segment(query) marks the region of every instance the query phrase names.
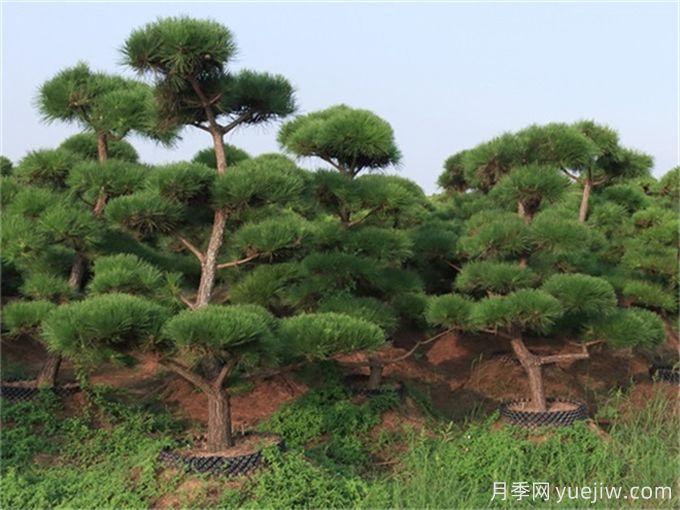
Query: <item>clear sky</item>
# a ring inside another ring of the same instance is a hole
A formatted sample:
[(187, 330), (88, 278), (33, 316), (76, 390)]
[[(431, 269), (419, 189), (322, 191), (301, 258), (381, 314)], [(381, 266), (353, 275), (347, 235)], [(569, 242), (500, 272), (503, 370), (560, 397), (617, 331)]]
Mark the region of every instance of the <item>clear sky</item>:
[[(675, 3), (481, 3), (473, 4), (263, 3), (5, 3), (3, 7), (2, 153), (16, 162), (29, 150), (57, 145), (78, 128), (61, 123), (43, 125), (33, 104), (38, 86), (61, 69), (83, 59), (96, 69), (132, 75), (121, 63), (119, 49), (132, 29), (160, 17), (181, 14), (215, 19), (234, 31), (240, 50), (233, 69), (244, 67), (284, 74), (295, 85), (301, 113), (340, 103), (372, 110), (391, 123), (404, 157), (398, 173), (419, 183), (428, 192), (433, 192), (445, 157), (509, 130), (516, 130), (532, 123), (594, 119), (618, 130), (624, 144), (654, 155), (656, 176), (678, 164), (678, 15)], [(186, 129), (178, 146), (172, 151), (132, 138), (145, 162), (162, 162), (186, 159), (211, 142), (203, 131)], [(245, 128), (227, 140), (255, 154), (276, 151), (277, 126)], [(303, 161), (305, 167), (321, 166), (312, 161)]]

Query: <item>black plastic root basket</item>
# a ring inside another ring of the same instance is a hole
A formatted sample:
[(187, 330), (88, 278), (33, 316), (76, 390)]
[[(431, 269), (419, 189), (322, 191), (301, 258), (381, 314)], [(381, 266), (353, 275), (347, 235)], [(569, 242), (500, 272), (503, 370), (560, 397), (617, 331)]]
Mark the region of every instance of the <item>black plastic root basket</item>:
[[(35, 398), (43, 391), (35, 387), (26, 387), (2, 384), (0, 387), (0, 397), (15, 402), (29, 401)], [(72, 385), (58, 386), (46, 391), (51, 391), (61, 398), (69, 396), (81, 391), (81, 388), (76, 384)]]
[(559, 398), (548, 398), (547, 403), (562, 402), (573, 404), (577, 406), (575, 409), (560, 411), (536, 411), (516, 409), (511, 409), (518, 404), (530, 402), (530, 399), (520, 399), (503, 402), (500, 407), (501, 416), (510, 423), (526, 427), (553, 426), (568, 426), (578, 421), (587, 419), (587, 407), (584, 403), (572, 400)]
[[(200, 473), (218, 475), (234, 476), (247, 474), (264, 464), (263, 452), (259, 451), (248, 454), (231, 457), (213, 456), (196, 456), (184, 455), (170, 448), (166, 448), (160, 452), (159, 459), (162, 463), (174, 467), (181, 468), (188, 472)], [(282, 439), (275, 445), (280, 451), (285, 451), (285, 444)]]
[(669, 365), (652, 365), (649, 370), (649, 374), (652, 379), (657, 380), (669, 382), (673, 384), (680, 384), (680, 368), (674, 368)]

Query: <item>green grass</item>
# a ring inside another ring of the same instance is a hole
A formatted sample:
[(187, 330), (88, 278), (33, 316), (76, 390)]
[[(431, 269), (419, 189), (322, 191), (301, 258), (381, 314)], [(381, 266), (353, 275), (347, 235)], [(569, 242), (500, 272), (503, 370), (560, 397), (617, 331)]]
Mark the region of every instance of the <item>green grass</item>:
[[(591, 486), (602, 483), (608, 486), (620, 486), (627, 490), (634, 486), (670, 486), (673, 492), (673, 500), (636, 500), (587, 502), (569, 500), (560, 504), (566, 508), (608, 508), (626, 506), (645, 508), (677, 508), (680, 503), (678, 483), (680, 471), (679, 438), (680, 420), (672, 408), (674, 402), (660, 394), (647, 402), (646, 407), (628, 416), (620, 415), (608, 435), (603, 437), (583, 422), (568, 428), (530, 432), (513, 427), (503, 427), (498, 430), (491, 430), (491, 420), (459, 430), (444, 429), (435, 439), (421, 436), (411, 438), (411, 446), (397, 472), (372, 486), (362, 505), (367, 507), (414, 508), (469, 508), (535, 506), (550, 508), (559, 506), (554, 498), (548, 501), (522, 501), (509, 497), (507, 501), (491, 501), (493, 482), (506, 482), (509, 488), (513, 482), (548, 482), (554, 486)], [(626, 403), (618, 396), (618, 405)]]
[(153, 499), (173, 485), (167, 479), (162, 485), (157, 476), (157, 457), (161, 449), (169, 444), (172, 420), (166, 416), (146, 414), (135, 409), (125, 409), (112, 404), (106, 408), (104, 399), (94, 393), (91, 397), (93, 403), (83, 416), (66, 418), (60, 417), (60, 401), (47, 391), (38, 400), (14, 404), (2, 402), (2, 458), (0, 486), (0, 507), (10, 509), (27, 508), (146, 508)]
[[(270, 466), (251, 477), (229, 482), (219, 477), (207, 478), (169, 472), (157, 463), (158, 451), (182, 435), (182, 424), (156, 407), (130, 407), (110, 392), (95, 389), (83, 414), (64, 418), (60, 402), (48, 393), (35, 401), (17, 404), (2, 403), (2, 464), (0, 468), (0, 508), (150, 508), (162, 495), (176, 494), (183, 481), (198, 480), (198, 484), (175, 501), (193, 508), (483, 508), (491, 507), (596, 508), (677, 508), (680, 504), (678, 491), (680, 418), (671, 408), (675, 403), (660, 394), (648, 400), (644, 408), (630, 412), (628, 397), (617, 393), (601, 410), (614, 424), (607, 434), (599, 433), (583, 423), (567, 428), (531, 432), (508, 426), (496, 427), (494, 415), (485, 421), (457, 426), (432, 418), (426, 434), (407, 429), (376, 434), (373, 430), (384, 410), (397, 407), (397, 401), (387, 397), (356, 402), (336, 378), (330, 377), (327, 382), (279, 411), (260, 428), (282, 434), (287, 439), (288, 451), (266, 451)], [(558, 505), (553, 492), (549, 501), (523, 500), (491, 501), (493, 482), (548, 482), (554, 486), (620, 486), (627, 490), (633, 486), (672, 486), (674, 500), (566, 501)], [(400, 461), (388, 468), (377, 464), (379, 451)]]

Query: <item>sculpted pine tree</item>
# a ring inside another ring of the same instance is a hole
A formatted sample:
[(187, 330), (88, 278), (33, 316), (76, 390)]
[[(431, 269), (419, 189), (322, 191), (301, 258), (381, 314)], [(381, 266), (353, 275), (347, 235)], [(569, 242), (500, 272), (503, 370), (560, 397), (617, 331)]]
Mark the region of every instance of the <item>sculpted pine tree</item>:
[[(480, 174), (486, 177), (488, 200), (486, 209), (472, 215), (465, 223), (456, 244), (457, 258), (463, 261), (455, 280), (453, 288), (463, 294), (449, 294), (433, 298), (428, 305), (426, 317), (430, 324), (451, 330), (482, 331), (507, 340), (527, 375), (534, 410), (544, 411), (547, 407), (541, 366), (552, 363), (585, 359), (589, 356), (584, 346), (582, 352), (540, 356), (533, 353), (526, 346), (524, 336), (529, 333), (595, 341), (605, 340), (616, 346), (659, 343), (659, 317), (618, 309), (615, 290), (605, 279), (581, 273), (587, 271), (602, 272), (606, 264), (598, 247), (599, 233), (564, 214), (565, 202), (570, 202), (569, 183), (557, 167), (534, 163), (520, 166), (509, 164), (501, 174)], [(636, 321), (647, 321), (652, 326), (637, 338), (621, 336), (622, 326)], [(508, 212), (516, 207), (518, 213)]]
[[(162, 129), (158, 123), (157, 108), (151, 88), (141, 82), (90, 70), (87, 64), (80, 63), (60, 72), (41, 86), (38, 96), (38, 107), (44, 119), (49, 122), (59, 120), (76, 124), (91, 133), (96, 142), (97, 161), (105, 166), (109, 159), (109, 144), (113, 144), (117, 156), (121, 146), (126, 160), (137, 159), (134, 150), (130, 151), (121, 141), (132, 132), (169, 144), (175, 137), (175, 131)], [(74, 289), (80, 290), (88, 259), (82, 253), (77, 253), (73, 265), (71, 282)], [(110, 197), (104, 185), (95, 195), (92, 210), (95, 216), (101, 216)], [(82, 156), (85, 151), (85, 135), (63, 142), (66, 148), (76, 149), (73, 153)], [(108, 174), (116, 173), (111, 169), (101, 169)], [(91, 167), (89, 172), (97, 172), (96, 168)]]
[(617, 291), (620, 303), (624, 306), (642, 307), (657, 313), (663, 318), (671, 345), (677, 349), (678, 336), (676, 323), (678, 286), (677, 268), (678, 252), (678, 229), (677, 203), (669, 200), (668, 185), (674, 174), (672, 170), (657, 182), (653, 179), (644, 183), (629, 182), (608, 187), (597, 198), (590, 223), (606, 237), (605, 252), (608, 264), (606, 275)]
[(299, 157), (317, 157), (329, 164), (342, 175), (353, 178), (365, 170), (378, 170), (398, 163), (402, 156), (396, 145), (392, 128), (387, 122), (368, 110), (354, 109), (342, 104), (327, 109), (298, 117), (282, 126), (277, 139), (283, 148)]
[[(153, 168), (147, 174), (143, 190), (111, 201), (106, 210), (106, 216), (126, 230), (132, 233), (145, 245), (151, 247), (166, 246), (170, 249), (188, 249), (204, 269), (207, 254), (198, 247), (210, 242), (214, 233), (214, 211), (222, 211), (229, 217), (224, 229), (230, 232), (226, 242), (220, 242), (219, 251), (215, 253), (214, 275), (224, 275), (248, 264), (269, 261), (283, 253), (300, 249), (302, 241), (308, 234), (309, 226), (305, 219), (290, 209), (299, 200), (305, 185), (306, 174), (284, 156), (268, 155), (244, 161), (221, 175), (203, 164), (183, 162)], [(192, 309), (202, 308), (198, 300), (188, 295), (180, 298)], [(201, 271), (198, 287), (200, 293), (206, 272)]]
[(444, 164), (444, 171), (438, 178), (437, 184), (448, 193), (463, 193), (470, 188), (470, 184), (467, 180), (465, 174), (465, 167), (463, 163), (467, 151), (461, 151), (447, 158)]
[[(67, 150), (79, 156), (81, 159), (93, 161), (100, 161), (100, 157), (98, 149), (97, 135), (90, 132), (83, 132), (72, 136), (63, 141), (59, 147)], [(139, 156), (136, 150), (130, 143), (123, 139), (115, 139), (107, 138), (106, 148), (107, 150), (106, 159), (112, 159), (134, 163), (139, 162)]]
[(578, 215), (581, 224), (586, 221), (592, 188), (611, 184), (621, 180), (648, 175), (653, 160), (648, 156), (623, 147), (619, 143), (618, 134), (609, 128), (590, 121), (582, 121), (571, 125), (556, 123), (540, 126), (534, 125), (515, 133), (506, 133), (459, 155), (452, 157), (451, 161), (457, 162), (452, 169), (447, 169), (441, 177), (445, 187), (453, 172), (461, 173), (470, 186), (484, 192), (490, 191), (506, 174), (519, 167), (535, 164), (557, 168), (583, 189)]
[[(236, 51), (236, 45), (229, 30), (218, 22), (181, 17), (161, 19), (133, 32), (126, 41), (122, 50), (126, 63), (139, 73), (154, 75), (156, 96), (160, 104), (160, 116), (164, 126), (193, 126), (210, 134), (215, 154), (217, 175), (223, 176), (227, 169), (227, 158), (224, 148), (224, 136), (240, 126), (262, 124), (287, 116), (295, 110), (292, 86), (281, 76), (249, 71), (230, 73), (227, 68)], [(224, 208), (215, 208), (211, 231), (205, 248), (186, 243), (186, 247), (199, 258), (201, 265), (201, 279), (193, 307), (199, 308), (209, 303), (213, 289), (219, 254), (224, 238), (225, 227), (230, 211)]]
[[(156, 269), (119, 255), (97, 265), (91, 288), (98, 293), (83, 301), (63, 305), (50, 312), (42, 324), (43, 334), (52, 349), (79, 361), (83, 365), (101, 363), (120, 353), (137, 357), (146, 352), (159, 356), (161, 363), (191, 383), (208, 398), (208, 414), (206, 452), (219, 454), (234, 444), (231, 415), (230, 387), (236, 382), (264, 376), (271, 367), (282, 364), (324, 358), (344, 352), (376, 348), (385, 340), (382, 331), (371, 323), (340, 314), (307, 314), (280, 321), (263, 308), (255, 305), (209, 305), (196, 310), (185, 310), (171, 317), (171, 309), (147, 298), (120, 291), (157, 292), (158, 275)], [(217, 372), (207, 375), (201, 366), (205, 360), (217, 361)], [(140, 288), (140, 280), (146, 282)]]
[[(137, 164), (114, 160), (103, 163), (96, 161), (84, 161), (76, 154), (64, 148), (50, 150), (46, 149), (32, 152), (23, 158), (5, 184), (15, 187), (15, 192), (5, 195), (3, 207), (2, 260), (19, 270), (23, 281), (20, 291), (24, 298), (57, 303), (79, 298), (87, 272), (87, 261), (92, 260), (100, 250), (106, 228), (105, 221), (96, 212), (98, 202), (103, 197), (116, 197), (134, 191), (143, 181), (144, 168)], [(37, 379), (38, 385), (54, 385), (61, 361), (59, 353), (50, 353)], [(28, 330), (15, 320), (17, 333), (27, 334)], [(32, 336), (40, 339), (34, 327)]]
[[(312, 189), (315, 204), (324, 219), (313, 243), (314, 251), (300, 262), (295, 273), (282, 275), (290, 280), (283, 297), (296, 309), (344, 313), (374, 322), (391, 335), (409, 312), (403, 304), (418, 301), (423, 287), (414, 273), (403, 268), (405, 261), (413, 255), (407, 229), (416, 224), (424, 214), (426, 201), (422, 190), (412, 182), (395, 176), (367, 174), (399, 163), (401, 156), (390, 124), (370, 111), (340, 105), (295, 118), (281, 128), (278, 138), (283, 148), (299, 157), (316, 157), (329, 164), (333, 170), (318, 170), (313, 174)], [(373, 390), (380, 385), (384, 366), (392, 360), (376, 354), (369, 357), (368, 362), (353, 365), (370, 367), (368, 387)]]
[[(110, 156), (110, 143), (117, 154), (120, 141), (133, 132), (167, 144), (172, 142), (176, 135), (174, 129), (165, 129), (159, 122), (157, 105), (150, 87), (141, 82), (99, 72), (94, 72), (84, 63), (80, 63), (75, 66), (62, 71), (41, 86), (38, 97), (38, 107), (45, 120), (50, 122), (58, 120), (76, 124), (95, 136), (98, 161), (105, 162)], [(64, 143), (82, 154), (85, 149), (85, 140), (82, 136), (68, 141)], [(123, 149), (123, 156), (130, 150)], [(117, 158), (130, 160), (129, 157)]]

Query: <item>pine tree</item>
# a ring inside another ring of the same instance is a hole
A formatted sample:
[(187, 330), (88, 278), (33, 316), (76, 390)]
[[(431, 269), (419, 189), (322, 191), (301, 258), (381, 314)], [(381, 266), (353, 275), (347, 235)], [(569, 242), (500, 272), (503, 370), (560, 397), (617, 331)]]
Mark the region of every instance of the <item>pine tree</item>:
[(350, 108), (345, 105), (337, 105), (324, 110), (298, 117), (282, 126), (277, 139), (283, 148), (299, 157), (316, 157), (323, 160), (344, 176), (355, 178), (361, 171), (381, 169), (398, 163), (402, 156), (396, 145), (392, 128), (387, 122), (368, 110)]
[[(477, 171), (470, 175), (487, 196), (485, 209), (467, 216), (455, 245), (459, 270), (453, 285), (457, 293), (433, 297), (428, 304), (425, 317), (431, 325), (453, 330), (486, 332), (508, 341), (527, 375), (533, 408), (546, 411), (546, 401), (541, 368), (544, 364), (588, 358), (587, 352), (538, 356), (525, 347), (524, 336), (528, 333), (547, 335), (567, 335), (587, 341), (605, 340), (614, 345), (652, 345), (662, 341), (659, 331), (660, 318), (654, 314), (618, 308), (615, 288), (606, 279), (591, 275), (604, 272), (608, 264), (597, 244), (604, 240), (602, 234), (564, 214), (572, 200), (569, 183), (561, 174), (556, 158), (536, 157), (537, 161), (552, 161), (552, 166), (545, 163), (518, 164), (517, 154), (537, 154), (538, 150), (522, 136), (506, 135), (482, 147), (486, 165), (474, 167)], [(622, 324), (630, 325), (634, 321), (646, 321), (648, 331), (635, 337), (623, 334)], [(618, 190), (608, 190), (611, 197), (618, 196), (632, 205), (630, 193), (623, 194)], [(471, 157), (481, 157), (473, 149)]]
[[(106, 222), (94, 212), (100, 196), (113, 197), (132, 192), (143, 181), (144, 169), (140, 165), (114, 160), (104, 162), (84, 161), (65, 148), (36, 150), (26, 155), (3, 185), (3, 195), (8, 185), (16, 187), (14, 191), (3, 197), (2, 259), (16, 269), (23, 279), (19, 289), (23, 298), (34, 300), (24, 305), (30, 308), (33, 302), (61, 303), (80, 298), (88, 270), (87, 261), (92, 260), (100, 250), (107, 228)], [(60, 354), (50, 352), (36, 380), (39, 386), (54, 386), (61, 361)], [(12, 332), (23, 335), (29, 334), (41, 342), (39, 331), (15, 320)]]
[[(210, 134), (215, 154), (217, 175), (221, 178), (227, 171), (227, 159), (224, 148), (224, 136), (240, 126), (264, 124), (289, 115), (295, 108), (292, 86), (281, 76), (245, 70), (235, 74), (228, 71), (227, 67), (236, 52), (236, 45), (230, 30), (214, 21), (180, 17), (160, 19), (134, 31), (126, 41), (122, 50), (126, 63), (140, 73), (154, 75), (156, 96), (159, 102), (162, 125), (173, 126), (193, 126)], [(214, 209), (212, 226), (206, 247), (186, 243), (186, 247), (199, 258), (202, 270), (200, 284), (192, 306), (197, 309), (210, 303), (218, 264), (218, 260), (230, 211), (223, 206)]]

